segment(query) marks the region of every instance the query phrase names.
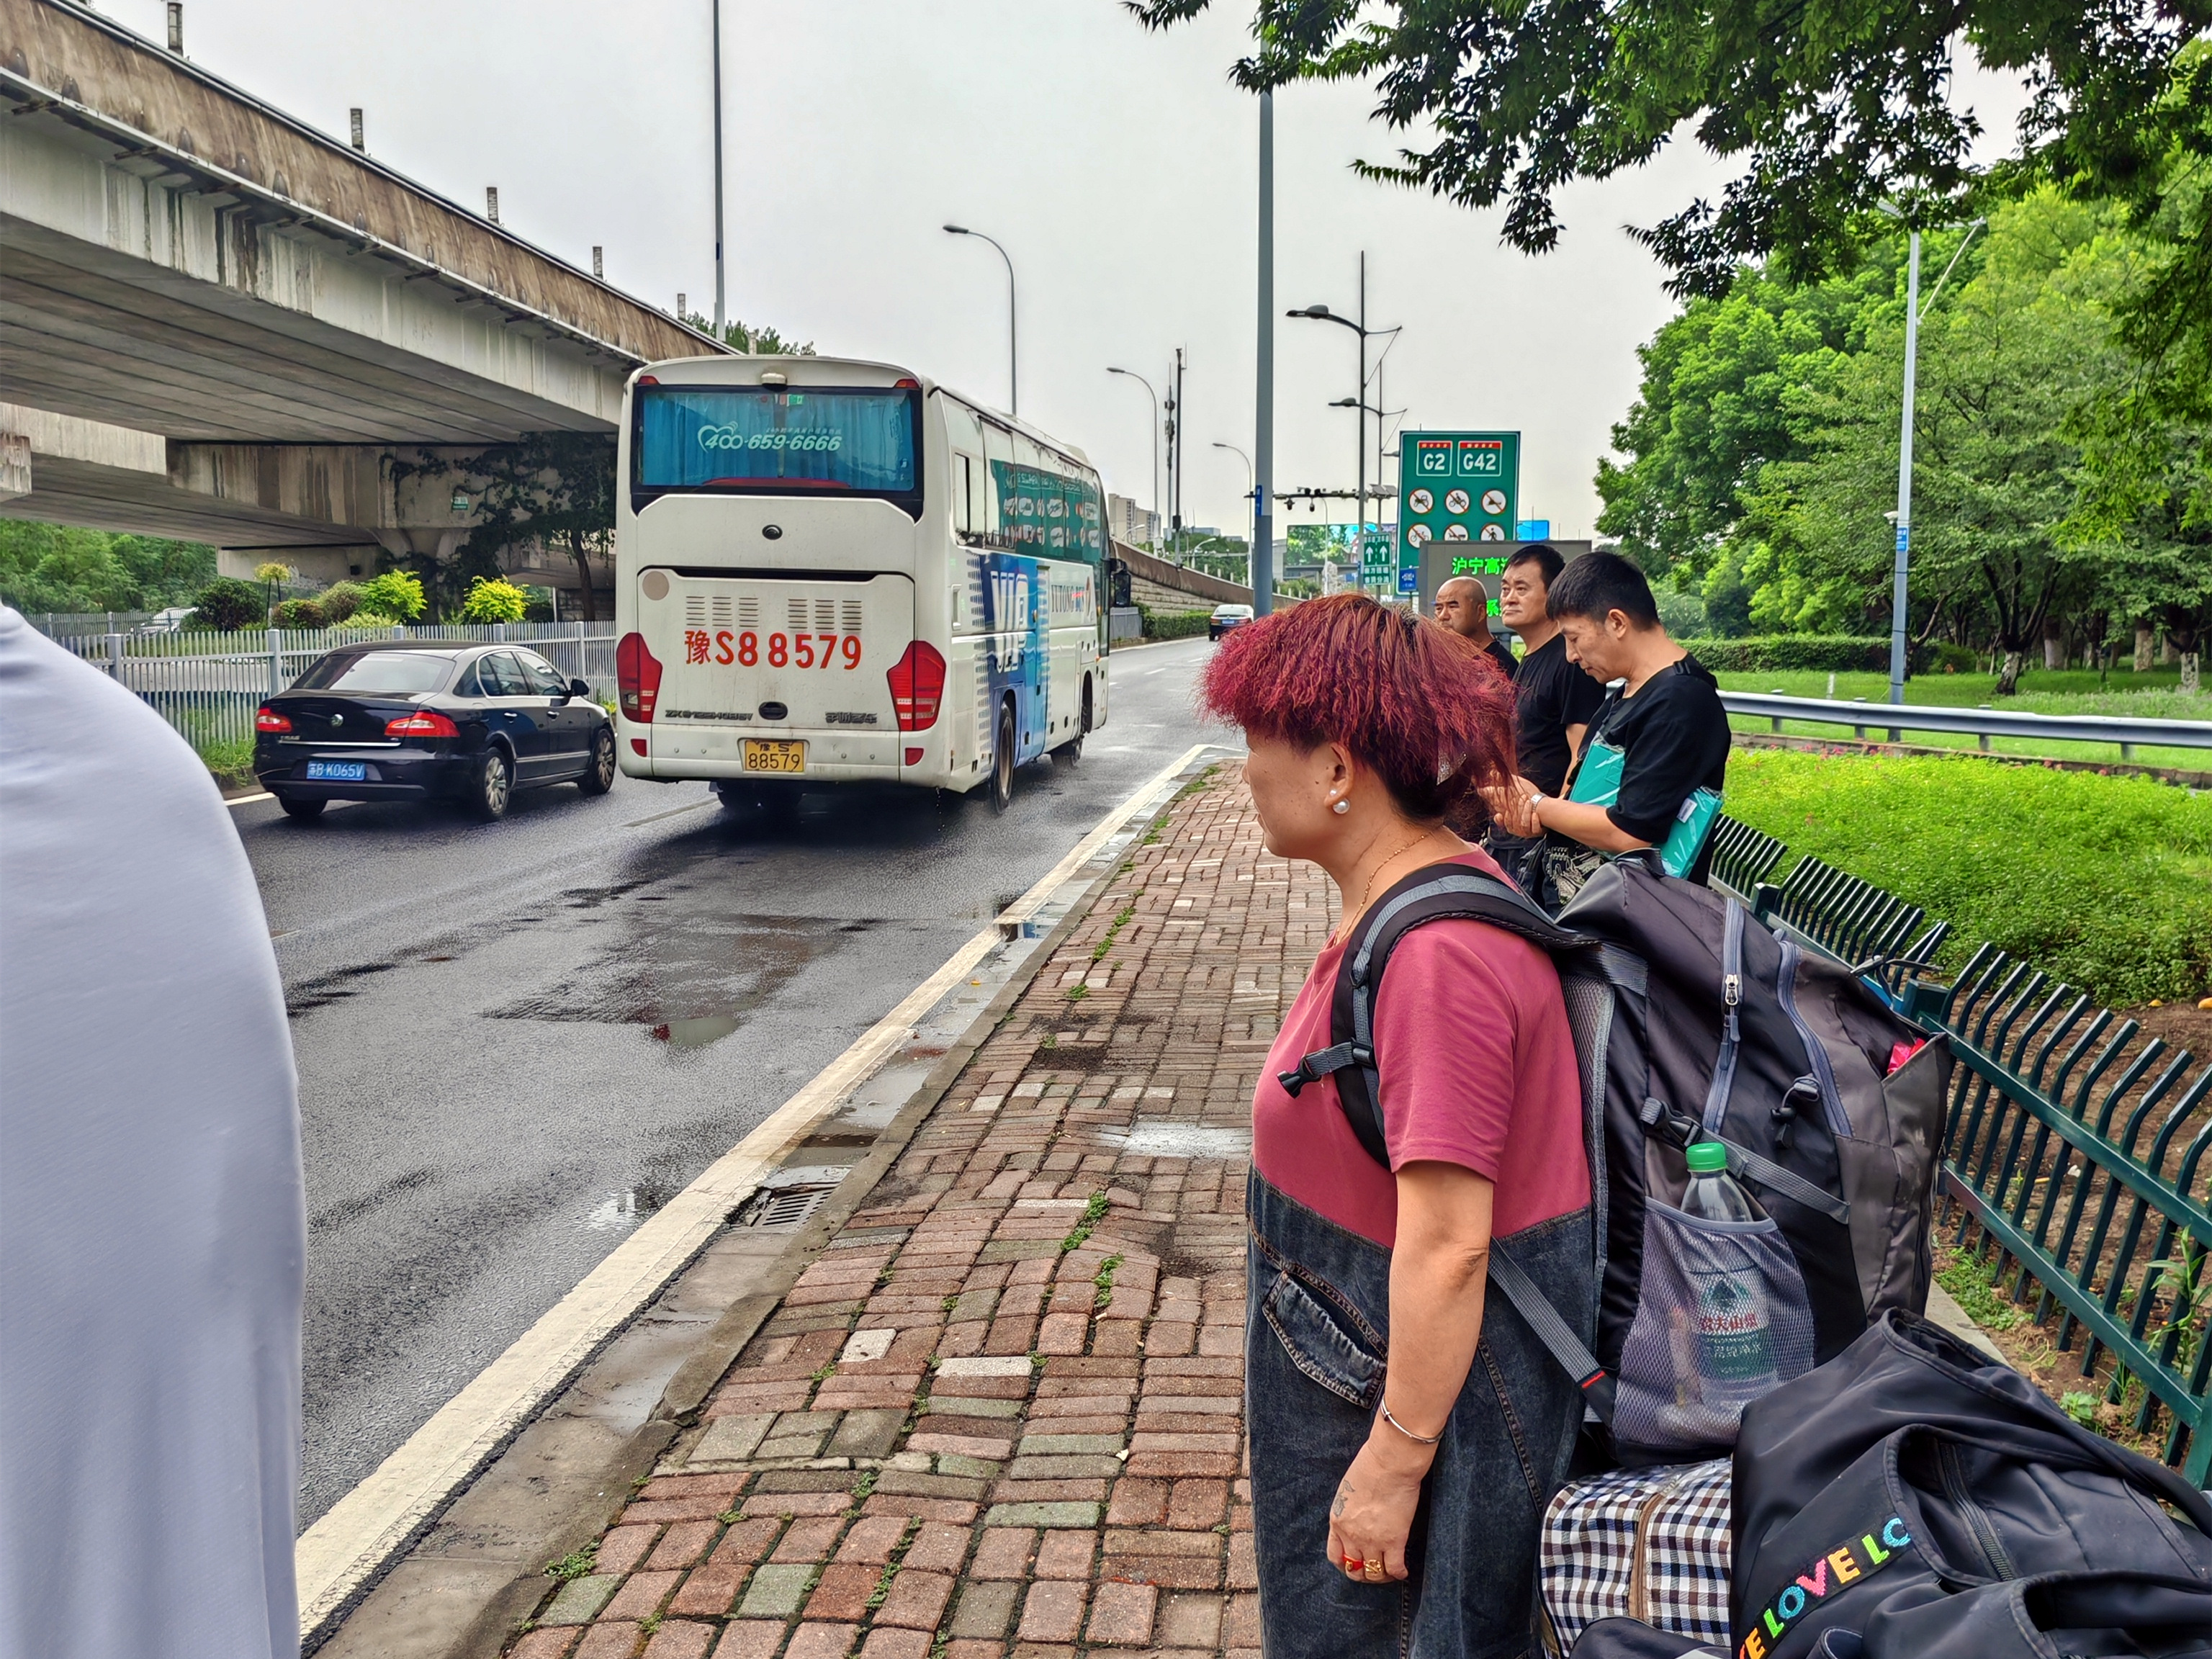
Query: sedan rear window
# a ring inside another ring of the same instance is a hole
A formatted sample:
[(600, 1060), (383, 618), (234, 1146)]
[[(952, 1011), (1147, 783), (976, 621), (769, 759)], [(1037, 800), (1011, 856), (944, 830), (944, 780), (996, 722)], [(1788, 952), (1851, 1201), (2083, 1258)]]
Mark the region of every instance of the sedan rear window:
[(447, 655), (402, 651), (334, 653), (315, 663), (295, 684), (293, 690), (323, 690), (366, 693), (406, 694), (434, 691), (442, 687), (452, 671), (453, 659)]

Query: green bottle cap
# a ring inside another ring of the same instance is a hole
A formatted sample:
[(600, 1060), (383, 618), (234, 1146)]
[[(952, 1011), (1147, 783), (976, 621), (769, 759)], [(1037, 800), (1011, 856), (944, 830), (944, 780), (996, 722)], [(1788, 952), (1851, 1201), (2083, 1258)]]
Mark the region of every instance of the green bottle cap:
[(1728, 1155), (1726, 1146), (1716, 1141), (1703, 1141), (1692, 1144), (1686, 1150), (1686, 1155), (1689, 1170), (1694, 1173), (1714, 1173), (1726, 1171)]

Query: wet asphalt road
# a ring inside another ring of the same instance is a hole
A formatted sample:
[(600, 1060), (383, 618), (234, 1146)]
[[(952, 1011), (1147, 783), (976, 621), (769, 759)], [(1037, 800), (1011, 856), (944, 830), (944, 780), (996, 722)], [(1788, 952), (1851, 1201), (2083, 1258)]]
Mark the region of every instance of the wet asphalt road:
[(232, 811), (258, 878), (294, 1018), (309, 1213), (302, 1529), (322, 1514), (588, 1272), (638, 1221), (748, 1132), (1051, 866), (1106, 811), (1194, 741), (1229, 735), (1195, 720), (1190, 684), (1210, 647), (1198, 640), (1117, 654), (1109, 719), (1076, 765), (1027, 768), (1003, 819), (976, 795), (942, 805), (921, 792), (811, 797), (795, 828), (721, 810), (704, 786), (623, 780), (596, 800), (565, 785), (521, 795), (501, 824), (481, 827), (444, 808), (336, 806), (314, 825), (292, 824), (267, 800)]

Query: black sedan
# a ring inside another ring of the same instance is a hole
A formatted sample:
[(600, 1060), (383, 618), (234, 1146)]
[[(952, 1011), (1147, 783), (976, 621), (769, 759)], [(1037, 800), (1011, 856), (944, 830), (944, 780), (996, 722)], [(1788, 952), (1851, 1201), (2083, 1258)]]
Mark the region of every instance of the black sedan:
[(588, 795), (605, 793), (617, 774), (612, 721), (582, 680), (568, 680), (539, 655), (520, 646), (424, 640), (346, 646), (318, 659), (289, 690), (264, 700), (257, 714), (254, 771), (286, 813), (296, 819), (313, 819), (331, 800), (457, 800), (475, 817), (489, 822), (504, 815), (514, 790), (573, 781)]

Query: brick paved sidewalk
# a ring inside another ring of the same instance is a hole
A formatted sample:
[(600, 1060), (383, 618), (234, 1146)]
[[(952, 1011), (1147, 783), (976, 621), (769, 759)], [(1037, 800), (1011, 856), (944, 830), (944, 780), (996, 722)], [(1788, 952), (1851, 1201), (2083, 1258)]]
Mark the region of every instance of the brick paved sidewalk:
[(1094, 1650), (1203, 1656), (1252, 1652), (1259, 1644), (1247, 1483), (1240, 1480), (1243, 1222), (1250, 1093), (1280, 1012), (1321, 945), (1331, 912), (1324, 878), (1263, 854), (1242, 785), (1219, 772), (1176, 803), (915, 1134), (903, 1158), (791, 1291), (620, 1517), (507, 1650), (514, 1659), (1051, 1659)]

